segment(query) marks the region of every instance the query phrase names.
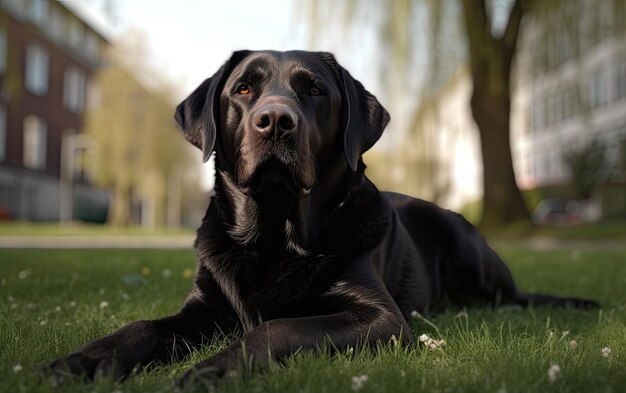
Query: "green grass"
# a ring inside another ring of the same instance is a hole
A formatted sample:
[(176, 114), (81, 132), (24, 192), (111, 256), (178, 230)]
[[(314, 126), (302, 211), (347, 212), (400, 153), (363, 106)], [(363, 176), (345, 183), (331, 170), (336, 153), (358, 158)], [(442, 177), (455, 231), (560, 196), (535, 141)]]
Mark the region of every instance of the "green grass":
[[(440, 331), (420, 320), (413, 321), (414, 334), (425, 333), (446, 339), (444, 350), (428, 350), (423, 347), (402, 349), (389, 344), (383, 345), (377, 355), (364, 351), (334, 355), (300, 354), (287, 361), (286, 367), (277, 366), (250, 378), (234, 378), (217, 390), (223, 392), (352, 392), (352, 376), (368, 375), (360, 392), (496, 392), (588, 392), (622, 392), (626, 385), (626, 248), (619, 250), (572, 251), (568, 249), (546, 252), (501, 247), (499, 251), (508, 262), (520, 286), (525, 289), (596, 298), (605, 306), (601, 311), (560, 310), (543, 308), (520, 311), (513, 308), (494, 310), (487, 309), (451, 310), (427, 317)], [(142, 372), (124, 382), (102, 381), (89, 385), (77, 383), (55, 389), (41, 382), (33, 370), (41, 361), (63, 355), (90, 340), (137, 319), (154, 318), (176, 312), (190, 287), (191, 278), (184, 276), (196, 265), (193, 251), (116, 250), (0, 250), (0, 392), (172, 392), (172, 383), (185, 369), (223, 347), (223, 340), (193, 355), (183, 363)], [(121, 277), (148, 272), (146, 284), (126, 285)], [(553, 363), (561, 367), (560, 377), (554, 383), (548, 382), (548, 370)], [(602, 357), (601, 349), (611, 347), (610, 357)], [(13, 372), (18, 363), (23, 370)]]

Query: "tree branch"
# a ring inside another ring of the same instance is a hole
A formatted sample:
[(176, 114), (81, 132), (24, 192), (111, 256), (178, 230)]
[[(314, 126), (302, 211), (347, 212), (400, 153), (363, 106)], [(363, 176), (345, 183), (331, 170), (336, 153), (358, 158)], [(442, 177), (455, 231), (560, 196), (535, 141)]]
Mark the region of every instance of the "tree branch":
[(470, 60), (472, 64), (472, 68), (481, 61), (481, 59), (485, 54), (485, 47), (493, 44), (493, 38), (490, 33), (488, 19), (484, 0), (463, 0), (463, 12), (468, 40)]
[(516, 0), (511, 10), (508, 22), (503, 35), (500, 41), (507, 61), (510, 62), (515, 52), (519, 34), (521, 23), (525, 8), (525, 0)]

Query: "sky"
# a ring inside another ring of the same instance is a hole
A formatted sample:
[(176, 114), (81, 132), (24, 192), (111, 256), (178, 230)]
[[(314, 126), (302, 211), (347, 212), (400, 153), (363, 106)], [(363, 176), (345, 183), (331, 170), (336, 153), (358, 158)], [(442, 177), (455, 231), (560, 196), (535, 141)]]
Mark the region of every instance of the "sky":
[[(235, 49), (273, 49), (280, 50), (306, 48), (307, 35), (302, 22), (298, 17), (298, 7), (304, 2), (273, 0), (251, 1), (183, 0), (64, 0), (63, 2), (82, 14), (110, 39), (120, 39), (131, 30), (139, 30), (146, 36), (151, 65), (180, 86), (180, 100), (220, 67)], [(107, 1), (112, 3), (114, 19), (105, 17), (104, 7)]]

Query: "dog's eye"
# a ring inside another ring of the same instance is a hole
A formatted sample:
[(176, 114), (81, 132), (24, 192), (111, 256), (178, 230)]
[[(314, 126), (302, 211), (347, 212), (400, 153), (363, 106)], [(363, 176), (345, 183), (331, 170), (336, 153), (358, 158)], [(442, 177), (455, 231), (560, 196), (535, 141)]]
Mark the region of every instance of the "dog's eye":
[(309, 95), (313, 96), (317, 96), (321, 95), (321, 90), (319, 88), (315, 87), (311, 87), (309, 90)]
[(244, 83), (242, 83), (237, 86), (236, 90), (238, 94), (246, 95), (250, 93), (250, 86)]

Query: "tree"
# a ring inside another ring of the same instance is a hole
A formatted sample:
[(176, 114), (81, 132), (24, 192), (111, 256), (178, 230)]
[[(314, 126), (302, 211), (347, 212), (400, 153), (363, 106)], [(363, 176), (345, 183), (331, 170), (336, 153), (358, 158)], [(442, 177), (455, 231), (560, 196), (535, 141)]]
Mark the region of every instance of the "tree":
[(564, 154), (563, 159), (571, 175), (571, 181), (573, 185), (576, 198), (583, 199), (587, 199), (591, 198), (593, 191), (602, 179), (602, 172), (606, 169), (605, 146), (599, 142), (594, 140), (590, 143), (569, 151)]
[[(147, 71), (140, 61), (142, 50), (132, 39), (130, 44), (116, 43), (110, 49), (107, 59), (108, 63), (96, 76), (97, 96), (86, 112), (85, 133), (92, 136), (96, 147), (90, 157), (90, 172), (97, 184), (112, 191), (112, 204), (107, 222), (114, 225), (129, 225), (132, 198), (139, 199), (149, 208), (141, 210), (152, 218), (150, 224), (157, 226), (164, 224), (169, 177), (178, 175), (191, 165), (189, 147), (181, 136), (173, 119), (174, 104), (170, 102), (171, 90), (162, 84), (145, 87), (155, 79), (146, 78)], [(142, 83), (131, 69), (143, 73), (142, 77), (147, 81)]]
[(463, 13), (465, 22), (470, 66), (473, 89), (470, 104), (473, 117), (479, 129), (483, 163), (483, 206), (480, 226), (490, 228), (516, 223), (524, 223), (530, 225), (530, 215), (516, 183), (510, 147), (511, 71), (520, 29), (521, 22), (525, 9), (524, 0), (514, 0), (507, 23), (501, 36), (494, 35), (487, 12), (485, 0), (463, 0)]

